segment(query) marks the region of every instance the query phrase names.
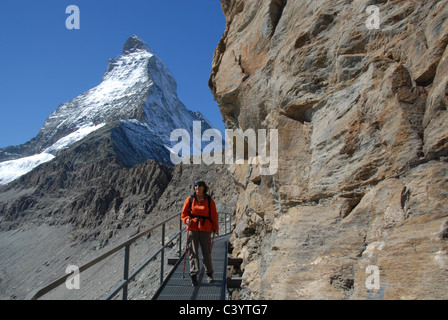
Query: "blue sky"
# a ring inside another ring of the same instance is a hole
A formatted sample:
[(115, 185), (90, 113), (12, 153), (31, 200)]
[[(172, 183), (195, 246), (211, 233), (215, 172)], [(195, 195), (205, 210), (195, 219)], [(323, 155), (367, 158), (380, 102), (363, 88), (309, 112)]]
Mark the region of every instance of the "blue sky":
[[(107, 67), (109, 58), (114, 58), (121, 54), (125, 41), (134, 34), (146, 42), (165, 63), (177, 81), (179, 98), (190, 110), (202, 112), (218, 129), (224, 129), (221, 115), (208, 86), (213, 53), (225, 29), (225, 21), (219, 0), (35, 0), (7, 0), (1, 2), (0, 19), (0, 147), (25, 143), (36, 135), (47, 117), (61, 104), (98, 85)], [(80, 11), (80, 30), (66, 28), (66, 20), (71, 15), (66, 13), (66, 8), (71, 5), (77, 5)]]

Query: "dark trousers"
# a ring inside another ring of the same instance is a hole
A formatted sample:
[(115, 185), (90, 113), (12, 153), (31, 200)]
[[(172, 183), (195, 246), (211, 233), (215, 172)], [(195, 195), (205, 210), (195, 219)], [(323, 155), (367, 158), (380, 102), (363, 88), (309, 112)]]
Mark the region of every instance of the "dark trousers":
[(199, 243), (201, 246), (202, 256), (206, 274), (213, 274), (213, 269), (211, 255), (212, 250), (211, 239), (211, 232), (197, 231), (193, 231), (189, 230), (189, 240), (188, 247), (190, 263), (190, 276), (198, 275), (200, 271), (199, 254)]

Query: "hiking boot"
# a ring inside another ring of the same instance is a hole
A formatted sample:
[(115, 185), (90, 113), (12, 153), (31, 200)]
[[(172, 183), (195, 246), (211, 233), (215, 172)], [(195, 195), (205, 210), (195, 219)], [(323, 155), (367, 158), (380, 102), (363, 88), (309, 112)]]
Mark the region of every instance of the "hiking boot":
[(213, 283), (215, 281), (213, 277), (213, 274), (207, 274), (207, 277), (208, 283)]
[(192, 287), (193, 286), (197, 286), (198, 284), (197, 275), (195, 275), (191, 276)]

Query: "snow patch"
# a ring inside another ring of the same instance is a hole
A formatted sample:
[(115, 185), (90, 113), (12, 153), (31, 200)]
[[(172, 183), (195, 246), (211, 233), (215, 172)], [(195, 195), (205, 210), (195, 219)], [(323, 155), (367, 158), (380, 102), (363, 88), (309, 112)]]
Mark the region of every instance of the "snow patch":
[(76, 142), (82, 139), (91, 133), (99, 129), (106, 124), (95, 125), (91, 123), (81, 127), (76, 131), (62, 138), (39, 154), (14, 160), (7, 161), (0, 163), (0, 185), (4, 185), (9, 183), (23, 175), (31, 171), (38, 166), (54, 159), (56, 157), (50, 152), (66, 149)]
[(55, 156), (51, 154), (46, 153), (39, 154), (15, 160), (12, 160), (0, 163), (0, 185), (5, 185), (12, 181), (29, 172), (39, 165), (52, 160)]
[(89, 134), (101, 128), (106, 124), (104, 123), (97, 125), (89, 124), (81, 126), (78, 130), (60, 139), (55, 143), (51, 146), (44, 150), (44, 153), (51, 153), (51, 152), (60, 150), (65, 149), (71, 146), (71, 145), (87, 136)]

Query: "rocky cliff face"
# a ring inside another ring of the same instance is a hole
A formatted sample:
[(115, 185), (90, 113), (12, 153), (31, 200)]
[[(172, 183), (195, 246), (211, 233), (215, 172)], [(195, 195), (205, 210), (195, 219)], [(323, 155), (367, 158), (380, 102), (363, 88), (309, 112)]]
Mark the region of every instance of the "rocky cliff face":
[[(227, 20), (226, 31), (215, 52), (210, 85), (228, 128), (253, 129), (277, 129), (279, 137), (279, 169), (274, 176), (255, 176), (248, 165), (236, 165), (230, 169), (239, 189), (236, 213), (237, 223), (233, 239), (234, 253), (244, 258), (243, 289), (239, 298), (280, 299), (363, 299), (376, 296), (388, 299), (446, 299), (448, 284), (448, 160), (447, 101), (448, 89), (448, 1), (425, 1), (360, 0), (352, 1), (277, 0), (261, 1), (221, 0), (222, 8)], [(371, 28), (372, 19), (379, 21), (379, 29)], [(372, 4), (377, 11), (365, 11)]]

